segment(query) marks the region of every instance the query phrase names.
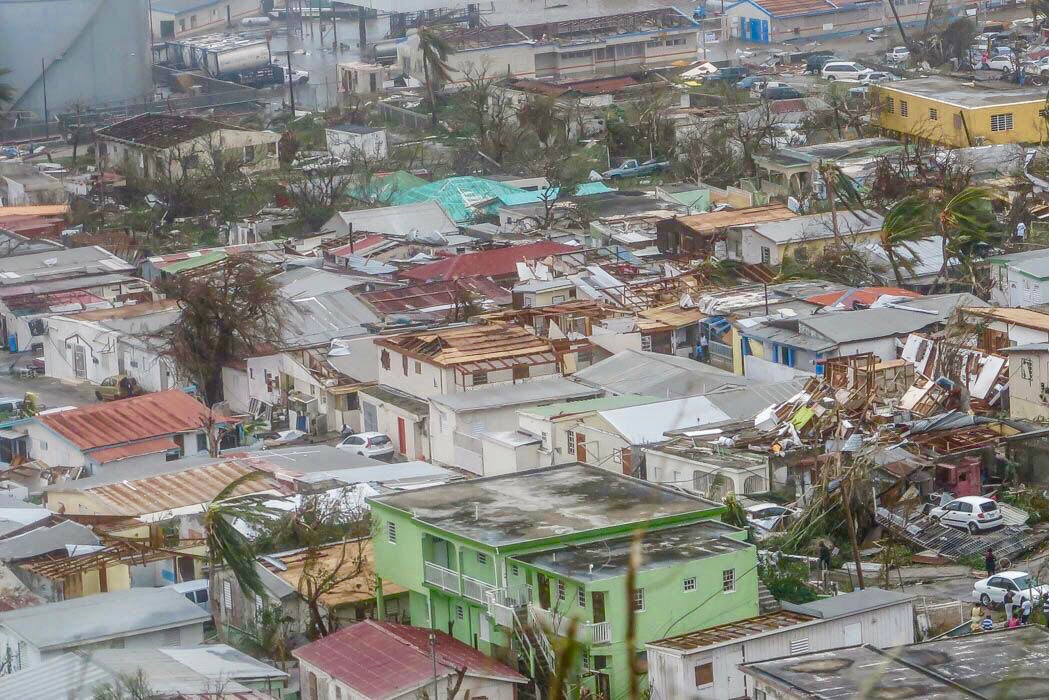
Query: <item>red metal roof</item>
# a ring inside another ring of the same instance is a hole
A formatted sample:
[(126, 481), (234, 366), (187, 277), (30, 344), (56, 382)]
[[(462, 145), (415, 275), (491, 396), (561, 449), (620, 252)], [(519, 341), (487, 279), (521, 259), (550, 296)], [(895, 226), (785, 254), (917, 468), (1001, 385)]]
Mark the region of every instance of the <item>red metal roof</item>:
[(808, 302), (822, 306), (835, 306), (840, 304), (844, 309), (853, 309), (857, 303), (868, 307), (884, 295), (907, 297), (918, 297), (922, 295), (912, 291), (893, 287), (867, 287), (848, 290), (844, 292), (838, 291), (825, 293), (807, 298)]
[(181, 390), (174, 389), (121, 400), (92, 405), (48, 415), (38, 416), (40, 422), (65, 438), (82, 450), (90, 450), (102, 447), (115, 446), (200, 429), (207, 423), (208, 408)]
[[(428, 638), (431, 630), (386, 622), (368, 620), (350, 626), (294, 651), (294, 656), (353, 688), (357, 693), (373, 700), (398, 697), (434, 681), (434, 668)], [(443, 679), (465, 666), (467, 674), (518, 683), (528, 680), (507, 666), (487, 656), (443, 632), (436, 631), (437, 674)]]
[(463, 289), (484, 299), (491, 300), (498, 304), (510, 304), (511, 294), (486, 278), (477, 277), (424, 283), (382, 290), (361, 294), (360, 298), (381, 314), (401, 313), (445, 306), (454, 304), (458, 290)]
[(464, 277), (501, 277), (516, 274), (516, 263), (574, 251), (574, 247), (551, 241), (541, 241), (534, 243), (526, 244), (456, 256), (410, 269), (400, 275), (405, 278), (420, 281), (449, 280)]
[(102, 448), (90, 452), (90, 456), (101, 464), (144, 455), (161, 453), (177, 447), (176, 443), (169, 437), (159, 437), (124, 445)]
[(380, 235), (369, 235), (362, 239), (354, 242), (352, 246), (353, 250), (351, 252), (351, 245), (347, 244), (328, 251), (330, 255), (338, 257), (343, 257), (351, 255), (363, 255), (367, 253), (369, 249), (388, 242), (388, 239)]

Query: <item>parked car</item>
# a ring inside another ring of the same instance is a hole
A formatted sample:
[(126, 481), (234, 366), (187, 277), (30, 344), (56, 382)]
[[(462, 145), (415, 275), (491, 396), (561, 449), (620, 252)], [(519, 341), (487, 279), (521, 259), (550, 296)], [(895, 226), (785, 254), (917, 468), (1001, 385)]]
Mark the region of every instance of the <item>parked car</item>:
[(289, 429), (262, 435), (264, 449), (270, 449), (300, 444), (306, 444), (308, 441), (308, 435), (303, 431), (295, 429)]
[(828, 62), (840, 60), (831, 53), (817, 53), (807, 57), (806, 62), (805, 72), (814, 74), (819, 73), (824, 66)]
[(726, 81), (734, 83), (748, 76), (750, 71), (741, 66), (728, 66), (719, 69), (714, 73), (705, 77), (703, 82), (722, 82)]
[(878, 71), (873, 71), (859, 82), (865, 85), (872, 84), (876, 84), (901, 80), (901, 78), (890, 72)]
[(0, 414), (8, 417), (20, 415), (25, 405), (24, 398), (10, 397), (2, 397), (0, 400)]
[(778, 81), (772, 81), (766, 80), (765, 82), (756, 84), (750, 89), (751, 96), (759, 98), (762, 97), (765, 91), (770, 88), (781, 87), (790, 87), (790, 85), (784, 82)]
[(168, 586), (168, 587), (183, 595), (190, 601), (196, 604), (204, 610), (210, 611), (209, 598), (209, 579), (197, 579), (175, 584)]
[(373, 458), (386, 458), (393, 456), (394, 450), (392, 442), (387, 435), (377, 432), (364, 432), (347, 436), (337, 445), (338, 449)]
[(904, 62), (908, 60), (910, 56), (910, 50), (905, 46), (896, 46), (886, 52), (885, 57), (887, 62), (894, 63)]
[(1002, 516), (997, 503), (989, 498), (977, 496), (965, 496), (950, 501), (940, 506), (931, 507), (928, 512), (929, 517), (945, 525), (967, 529), (974, 534), (982, 530), (990, 529), (1002, 524)]
[(1031, 600), (1036, 606), (1049, 592), (1049, 585), (1042, 584), (1028, 573), (1017, 571), (1005, 571), (975, 582), (972, 594), (972, 601), (981, 603), (985, 607), (1004, 603), (1006, 592), (1012, 591), (1015, 604), (1019, 605), (1025, 600)]
[(803, 93), (793, 87), (789, 86), (779, 86), (766, 88), (763, 92), (762, 97), (767, 100), (799, 99), (804, 97)]
[(988, 60), (984, 61), (981, 67), (986, 70), (994, 70), (1004, 72), (1012, 72), (1014, 69), (1014, 64), (1011, 56), (1001, 55), (1000, 55), (989, 58)]
[(754, 527), (759, 538), (773, 532), (784, 529), (789, 523), (790, 519), (799, 512), (789, 507), (773, 503), (760, 503), (745, 508), (747, 523)]
[(124, 375), (115, 375), (104, 379), (95, 392), (96, 399), (100, 401), (112, 401), (141, 395), (146, 393), (135, 378)]
[(618, 166), (602, 173), (602, 178), (615, 179), (626, 177), (636, 177), (648, 175), (661, 171), (668, 167), (669, 163), (667, 161), (651, 160), (640, 162), (636, 159), (629, 159), (624, 161)]
[(877, 41), (885, 36), (885, 27), (876, 27), (871, 29), (867, 35), (867, 41), (872, 42)]
[(854, 82), (860, 82), (868, 76), (873, 71), (856, 62), (828, 62), (821, 70), (821, 76), (826, 79), (831, 81)]
[(763, 75), (749, 75), (736, 83), (735, 88), (743, 90), (750, 90), (756, 87), (766, 85), (769, 80), (769, 76)]

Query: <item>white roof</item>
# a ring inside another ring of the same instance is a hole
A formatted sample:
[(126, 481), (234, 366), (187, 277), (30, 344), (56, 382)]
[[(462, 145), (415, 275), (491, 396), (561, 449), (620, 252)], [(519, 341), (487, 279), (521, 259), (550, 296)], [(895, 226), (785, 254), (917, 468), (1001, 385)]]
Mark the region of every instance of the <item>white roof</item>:
[[(765, 223), (753, 227), (757, 233), (775, 243), (782, 244), (798, 241), (824, 239), (833, 237), (833, 220), (829, 212), (806, 216), (802, 216), (782, 221)], [(880, 230), (883, 219), (881, 215), (871, 211), (854, 212), (838, 212), (838, 230), (843, 237)]]
[(707, 424), (729, 421), (731, 417), (716, 407), (704, 396), (699, 396), (602, 411), (597, 414), (610, 424), (632, 445), (648, 444), (665, 440), (664, 432)]

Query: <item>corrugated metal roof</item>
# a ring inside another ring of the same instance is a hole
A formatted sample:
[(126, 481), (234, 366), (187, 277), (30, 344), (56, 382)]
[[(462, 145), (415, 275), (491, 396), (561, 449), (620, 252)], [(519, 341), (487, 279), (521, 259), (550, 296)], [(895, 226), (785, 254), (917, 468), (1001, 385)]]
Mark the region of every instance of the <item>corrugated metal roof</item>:
[(682, 428), (723, 422), (732, 419), (729, 415), (717, 407), (705, 396), (694, 396), (640, 406), (635, 406), (600, 412), (600, 416), (614, 428), (632, 445), (642, 445), (667, 440), (663, 433)]
[(678, 217), (676, 221), (698, 233), (709, 233), (724, 228), (735, 226), (777, 221), (794, 218), (798, 215), (782, 204), (772, 204), (763, 206), (740, 209), (731, 209), (688, 216)]
[(162, 629), (202, 623), (210, 618), (210, 614), (188, 600), (181, 594), (166, 588), (133, 588), (126, 590), (98, 594), (0, 613), (0, 626), (9, 628), (41, 650), (83, 645), (99, 639), (135, 634), (148, 629)]
[[(476, 675), (512, 683), (523, 683), (528, 680), (512, 669), (442, 632), (392, 623), (367, 620), (350, 626), (294, 651), (293, 655), (346, 684), (362, 696), (377, 700), (397, 697), (412, 692), (437, 676), (444, 678), (455, 674), (457, 669), (466, 668), (467, 675)], [(436, 634), (436, 646), (430, 647), (429, 634)], [(436, 654), (437, 670), (435, 674), (432, 652)]]
[(650, 646), (689, 652), (709, 647), (742, 640), (762, 634), (795, 626), (815, 620), (815, 616), (782, 610), (762, 615), (650, 642)]
[(71, 521), (64, 521), (54, 525), (43, 526), (0, 542), (0, 561), (18, 561), (60, 550), (65, 550), (66, 545), (98, 545), (101, 541), (90, 528)]
[(485, 324), (474, 324), (466, 326), (418, 332), (377, 338), (375, 344), (414, 357), (424, 358), (433, 363), (443, 366), (451, 366), (487, 360), (508, 360), (507, 369), (516, 361), (523, 363), (532, 356), (540, 361), (554, 362), (553, 349), (549, 341), (534, 335), (522, 327), (515, 325)]
[(37, 416), (35, 420), (57, 433), (82, 450), (119, 445), (203, 428), (208, 418), (208, 408), (181, 390), (169, 390), (121, 400), (87, 406), (52, 414)]
[(619, 394), (636, 394), (669, 398), (690, 396), (705, 393), (727, 385), (737, 386), (752, 384), (751, 380), (710, 365), (671, 355), (635, 350), (624, 350), (574, 374), (575, 380)]
[(575, 251), (576, 247), (550, 241), (542, 241), (450, 257), (434, 262), (418, 266), (402, 273), (401, 277), (419, 281), (446, 280), (464, 277), (502, 277), (517, 274), (517, 263), (545, 258), (545, 257)]
[(223, 489), (233, 481), (252, 471), (261, 470), (259, 479), (246, 481), (233, 493), (237, 496), (270, 491), (286, 494), (291, 489), (287, 482), (278, 481), (272, 472), (277, 468), (262, 457), (235, 458), (181, 471), (147, 477), (142, 479), (119, 482), (84, 488), (73, 481), (53, 487), (46, 494), (47, 503), (61, 503), (63, 492), (86, 494), (98, 510), (97, 514), (135, 516), (149, 515), (208, 503)]
[(500, 407), (561, 400), (598, 395), (601, 390), (574, 382), (559, 376), (511, 384), (502, 384), (486, 386), (466, 392), (439, 395), (431, 397), (431, 402), (447, 407), (455, 411), (469, 411), (490, 409)]
[(118, 446), (103, 448), (89, 452), (90, 456), (101, 464), (139, 456), (161, 453), (178, 446), (170, 437), (161, 437)]

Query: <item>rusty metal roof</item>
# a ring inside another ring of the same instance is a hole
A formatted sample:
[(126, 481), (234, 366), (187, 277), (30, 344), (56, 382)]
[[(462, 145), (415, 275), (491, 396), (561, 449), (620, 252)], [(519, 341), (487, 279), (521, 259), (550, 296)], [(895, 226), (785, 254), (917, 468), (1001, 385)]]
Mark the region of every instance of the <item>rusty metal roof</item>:
[(170, 449), (176, 448), (177, 444), (169, 437), (159, 437), (123, 445), (101, 448), (90, 452), (91, 457), (101, 464), (129, 458), (165, 452)]
[(259, 478), (242, 483), (234, 492), (235, 496), (274, 491), (287, 495), (293, 490), (290, 482), (278, 479), (275, 474), (278, 468), (263, 457), (245, 457), (222, 461), (203, 466), (131, 481), (126, 481), (79, 489), (75, 481), (50, 488), (46, 495), (46, 502), (53, 508), (62, 501), (62, 493), (79, 493), (89, 497), (89, 501), (98, 514), (111, 515), (140, 516), (210, 503), (212, 499), (233, 481), (252, 471), (260, 471)]
[(798, 215), (782, 204), (773, 204), (763, 206), (740, 209), (733, 209), (681, 217), (677, 217), (676, 221), (698, 233), (711, 233), (718, 230), (735, 226), (750, 225), (787, 220)]
[(746, 619), (655, 641), (649, 643), (656, 647), (688, 651), (739, 640), (780, 629), (790, 627), (817, 619), (812, 616), (783, 610)]
[(60, 435), (82, 450), (87, 451), (98, 448), (122, 445), (164, 436), (201, 429), (208, 420), (208, 408), (181, 390), (174, 389), (116, 401), (86, 406), (72, 410), (36, 417), (37, 421)]

